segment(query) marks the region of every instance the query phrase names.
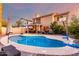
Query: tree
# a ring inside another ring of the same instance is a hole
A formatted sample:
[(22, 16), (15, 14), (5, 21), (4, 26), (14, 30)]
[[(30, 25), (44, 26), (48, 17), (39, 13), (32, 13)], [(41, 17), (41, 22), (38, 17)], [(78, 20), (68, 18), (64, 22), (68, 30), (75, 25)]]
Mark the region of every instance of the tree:
[(70, 19), (72, 20), (70, 24), (69, 28), (68, 28), (70, 33), (76, 37), (74, 38), (78, 38), (79, 40), (79, 18), (75, 16), (74, 16)]
[(69, 27), (69, 32), (75, 35), (79, 35), (79, 18), (76, 17), (71, 19), (72, 20)]

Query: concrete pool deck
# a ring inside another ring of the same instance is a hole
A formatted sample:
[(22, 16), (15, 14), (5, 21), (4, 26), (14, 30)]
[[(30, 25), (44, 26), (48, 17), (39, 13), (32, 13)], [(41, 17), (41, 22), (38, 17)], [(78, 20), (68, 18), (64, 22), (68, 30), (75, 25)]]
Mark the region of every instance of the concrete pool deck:
[[(79, 49), (78, 49), (71, 47), (67, 46), (58, 48), (47, 48), (43, 47), (45, 48), (42, 47), (38, 47), (26, 45), (19, 44), (11, 41), (10, 40), (8, 44), (8, 36), (3, 36), (5, 37), (2, 37), (0, 41), (1, 41), (2, 44), (6, 46), (6, 45), (10, 45), (11, 44), (17, 48), (18, 50), (31, 53), (39, 54), (52, 55), (69, 55), (74, 54), (79, 52)], [(40, 36), (44, 36), (50, 38), (52, 38), (63, 41), (63, 42), (68, 43), (69, 41), (65, 39), (63, 39), (63, 36), (59, 35), (51, 35), (37, 34), (22, 34), (25, 36), (31, 36), (29, 35), (33, 36), (37, 36), (35, 35)], [(9, 35), (12, 36), (16, 36), (14, 35)], [(71, 39), (73, 38), (68, 38)], [(18, 35), (17, 33), (16, 35)]]

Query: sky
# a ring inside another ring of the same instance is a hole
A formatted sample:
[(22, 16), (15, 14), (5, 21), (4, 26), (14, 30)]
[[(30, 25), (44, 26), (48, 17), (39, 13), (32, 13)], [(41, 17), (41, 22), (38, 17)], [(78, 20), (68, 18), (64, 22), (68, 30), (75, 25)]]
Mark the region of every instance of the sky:
[(59, 12), (60, 13), (69, 11), (72, 12), (73, 10), (73, 13), (79, 15), (79, 4), (75, 3), (68, 3), (70, 4), (66, 3), (4, 3), (2, 4), (3, 8), (3, 18), (5, 21), (10, 14), (10, 18), (13, 23), (15, 23), (17, 19), (21, 18), (25, 18), (30, 20), (31, 19), (34, 17), (35, 17), (35, 13), (40, 13), (38, 14), (43, 15), (48, 14), (54, 12)]

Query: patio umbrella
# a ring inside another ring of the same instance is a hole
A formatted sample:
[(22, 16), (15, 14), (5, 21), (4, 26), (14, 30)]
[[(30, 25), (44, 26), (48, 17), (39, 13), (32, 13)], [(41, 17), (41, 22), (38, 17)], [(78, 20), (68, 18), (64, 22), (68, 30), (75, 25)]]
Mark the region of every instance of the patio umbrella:
[(6, 33), (8, 36), (8, 44), (9, 42), (9, 35), (12, 31), (12, 28), (10, 18), (8, 16), (7, 22), (7, 26)]

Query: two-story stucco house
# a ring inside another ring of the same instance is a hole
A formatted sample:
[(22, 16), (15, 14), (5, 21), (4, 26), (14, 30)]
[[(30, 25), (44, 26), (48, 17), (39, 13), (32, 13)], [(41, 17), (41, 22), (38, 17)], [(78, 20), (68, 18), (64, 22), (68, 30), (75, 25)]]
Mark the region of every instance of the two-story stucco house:
[(35, 25), (33, 25), (36, 31), (47, 31), (50, 27), (51, 23), (53, 23), (55, 21), (59, 21), (61, 19), (59, 18), (65, 17), (67, 22), (68, 20), (69, 12), (64, 12), (66, 13), (51, 13), (46, 15), (40, 16), (38, 16), (32, 19), (33, 20), (33, 24)]

